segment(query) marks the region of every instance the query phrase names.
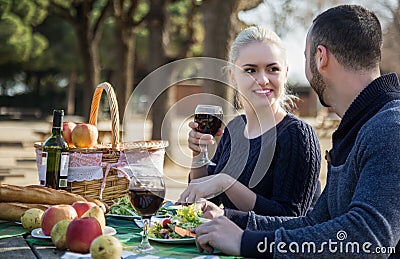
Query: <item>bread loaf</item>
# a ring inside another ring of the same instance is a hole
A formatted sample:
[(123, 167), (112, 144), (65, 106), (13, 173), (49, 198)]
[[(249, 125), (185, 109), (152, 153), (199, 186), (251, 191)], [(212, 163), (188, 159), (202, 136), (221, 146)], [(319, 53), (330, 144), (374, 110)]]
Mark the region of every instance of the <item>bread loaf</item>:
[(0, 220), (14, 221), (18, 221), (19, 222), (22, 215), (25, 211), (32, 208), (36, 208), (41, 209), (44, 211), (49, 207), (52, 205), (38, 204), (32, 204), (18, 203), (14, 203), (0, 202)]
[(48, 204), (52, 205), (59, 204), (71, 204), (76, 201), (85, 201), (87, 200), (80, 195), (61, 190), (57, 190), (50, 188), (42, 186), (35, 185), (25, 186), (20, 186), (5, 184), (0, 184), (0, 202), (17, 202), (21, 203), (42, 204)]

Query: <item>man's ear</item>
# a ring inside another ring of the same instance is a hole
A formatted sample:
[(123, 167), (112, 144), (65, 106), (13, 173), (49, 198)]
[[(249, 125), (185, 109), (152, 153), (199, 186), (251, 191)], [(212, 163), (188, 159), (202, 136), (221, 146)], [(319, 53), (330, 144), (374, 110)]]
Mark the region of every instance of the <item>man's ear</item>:
[(323, 45), (319, 45), (318, 44), (317, 49), (315, 56), (317, 68), (319, 72), (321, 72), (326, 69), (329, 59), (329, 53), (328, 49), (324, 46)]

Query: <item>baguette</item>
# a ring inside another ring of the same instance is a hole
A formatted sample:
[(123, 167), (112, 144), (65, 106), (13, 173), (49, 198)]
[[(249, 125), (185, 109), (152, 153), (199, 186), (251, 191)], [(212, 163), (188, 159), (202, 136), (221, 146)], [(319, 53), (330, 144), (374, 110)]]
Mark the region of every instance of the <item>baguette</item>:
[(40, 204), (36, 204), (16, 203), (12, 203), (0, 202), (0, 220), (13, 221), (18, 221), (22, 220), (20, 219), (23, 213), (27, 210), (32, 208), (36, 208), (40, 209), (44, 211), (49, 207), (52, 205)]
[(50, 188), (42, 186), (34, 185), (24, 186), (20, 186), (5, 184), (0, 184), (0, 202), (17, 202), (21, 203), (42, 204), (48, 204), (52, 205), (61, 204), (71, 204), (76, 201), (88, 201), (80, 195), (61, 190), (57, 190)]

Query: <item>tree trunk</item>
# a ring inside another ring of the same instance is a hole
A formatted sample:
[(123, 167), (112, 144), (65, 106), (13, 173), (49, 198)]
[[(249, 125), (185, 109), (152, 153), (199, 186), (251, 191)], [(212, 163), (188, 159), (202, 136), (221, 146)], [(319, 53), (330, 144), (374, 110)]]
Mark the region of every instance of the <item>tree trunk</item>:
[(69, 115), (74, 115), (75, 113), (75, 91), (77, 79), (77, 74), (76, 70), (74, 70), (70, 72), (69, 81), (67, 92), (67, 97), (66, 114)]
[(98, 54), (98, 39), (90, 39), (90, 36), (88, 36), (88, 28), (82, 25), (81, 26), (77, 25), (76, 28), (78, 36), (80, 50), (82, 57), (84, 74), (85, 76), (82, 94), (83, 92), (82, 105), (83, 115), (87, 121), (90, 113), (90, 107), (93, 93), (98, 83), (100, 83), (100, 72)]
[[(151, 0), (150, 3), (150, 9), (148, 17), (149, 29), (149, 72), (153, 71), (162, 65), (166, 63), (167, 58), (164, 49), (162, 37), (165, 20), (167, 1)], [(170, 87), (166, 92), (161, 92), (161, 87), (160, 88), (160, 94), (152, 106), (152, 121), (153, 125), (152, 130), (152, 139), (161, 139), (161, 134), (162, 124), (165, 118), (165, 116), (169, 108), (172, 104), (172, 92)], [(170, 138), (171, 134), (170, 126), (172, 122), (168, 121), (165, 123), (164, 134), (165, 134), (164, 138)], [(160, 82), (154, 82), (151, 87), (164, 86), (165, 85), (159, 85)], [(170, 78), (166, 78), (162, 84), (168, 84)]]
[(231, 38), (231, 32), (232, 28), (231, 17), (236, 10), (238, 5), (238, 0), (225, 1), (215, 0), (203, 0), (201, 7), (203, 18), (203, 22), (205, 30), (204, 47), (204, 53), (203, 51), (204, 56), (218, 58), (222, 59), (226, 59), (227, 50), (227, 46)]
[[(203, 46), (204, 50), (203, 55), (207, 57), (211, 57), (220, 59), (227, 60), (227, 47), (231, 41), (232, 21), (232, 15), (237, 15), (236, 13), (239, 1), (237, 0), (226, 1), (214, 0), (202, 0), (201, 10), (203, 17), (203, 23), (205, 32), (205, 36)], [(234, 100), (227, 94), (233, 92), (228, 90), (228, 86), (211, 80), (204, 83), (203, 87), (203, 92), (216, 95), (225, 100)], [(223, 106), (224, 110), (228, 108), (227, 104), (221, 101), (221, 102), (217, 104)], [(221, 73), (221, 71), (216, 71), (216, 73)]]
[(134, 29), (125, 26), (120, 22), (117, 21), (115, 28), (115, 38), (116, 40), (115, 57), (113, 82), (111, 82), (114, 87), (117, 96), (120, 119), (121, 123), (122, 122), (127, 102), (131, 94), (133, 89), (134, 71), (135, 44)]
[[(100, 82), (100, 63), (98, 51), (98, 47), (102, 31), (102, 25), (107, 16), (107, 13), (110, 7), (111, 2), (105, 1), (102, 7), (98, 6), (92, 1), (72, 1), (70, 7), (66, 8), (55, 2), (51, 1), (52, 6), (61, 13), (59, 14), (68, 20), (73, 26), (77, 37), (83, 65), (84, 78), (82, 95), (82, 115), (88, 120), (90, 108), (93, 93), (96, 87)], [(90, 13), (97, 12), (98, 15), (94, 18)]]

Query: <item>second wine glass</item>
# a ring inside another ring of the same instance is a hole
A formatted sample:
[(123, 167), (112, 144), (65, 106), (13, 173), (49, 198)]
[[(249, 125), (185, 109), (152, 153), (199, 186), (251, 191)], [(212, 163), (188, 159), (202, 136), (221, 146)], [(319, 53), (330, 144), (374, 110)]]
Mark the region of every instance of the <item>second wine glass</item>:
[(150, 254), (158, 251), (149, 243), (148, 238), (148, 231), (150, 224), (151, 218), (158, 210), (161, 206), (165, 196), (165, 185), (163, 179), (161, 175), (147, 175), (145, 176), (138, 176), (132, 177), (130, 183), (129, 188), (129, 192), (130, 202), (137, 212), (138, 211), (142, 219), (143, 225), (143, 231), (142, 240), (139, 246), (138, 246), (133, 250), (137, 253), (144, 254)]
[[(196, 106), (194, 120), (198, 124), (197, 131), (206, 134), (210, 134), (214, 136), (222, 125), (223, 115), (223, 111), (221, 106), (200, 104)], [(211, 165), (216, 165), (208, 157), (207, 145), (199, 145), (202, 151), (200, 160), (191, 163), (196, 166)]]

